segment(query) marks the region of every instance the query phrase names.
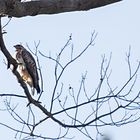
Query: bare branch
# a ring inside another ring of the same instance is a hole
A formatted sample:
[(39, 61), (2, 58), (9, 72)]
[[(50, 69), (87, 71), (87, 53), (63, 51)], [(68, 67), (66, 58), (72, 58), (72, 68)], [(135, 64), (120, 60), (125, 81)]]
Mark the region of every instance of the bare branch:
[(6, 97), (8, 96), (13, 97), (26, 98), (28, 97), (20, 95), (14, 94), (0, 94), (0, 98), (1, 97), (7, 96)]
[[(68, 62), (67, 62), (61, 71), (59, 75), (56, 79), (56, 81), (53, 92), (52, 97), (50, 111), (51, 112), (53, 107), (55, 92), (58, 85), (59, 81), (61, 78), (64, 72), (68, 66), (82, 56), (87, 49), (91, 46), (94, 46), (94, 42), (96, 37), (97, 37), (97, 33), (94, 32), (96, 31), (94, 31), (91, 36), (91, 39), (89, 43), (83, 50), (84, 51), (80, 51), (82, 52), (78, 54), (78, 55)], [(64, 47), (62, 48), (59, 54), (59, 58), (60, 56), (65, 48), (66, 48), (66, 45), (68, 45), (69, 41), (70, 39), (71, 41), (71, 36), (70, 38)]]
[(126, 53), (128, 66), (129, 70), (129, 74), (131, 78), (131, 72), (132, 74), (131, 70), (132, 72), (131, 68), (130, 57), (131, 50), (131, 46), (130, 45), (128, 53)]

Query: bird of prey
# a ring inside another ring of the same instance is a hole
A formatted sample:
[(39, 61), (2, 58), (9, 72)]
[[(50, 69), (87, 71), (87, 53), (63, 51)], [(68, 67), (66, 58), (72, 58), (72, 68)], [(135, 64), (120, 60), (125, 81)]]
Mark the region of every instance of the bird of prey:
[(16, 49), (15, 58), (18, 64), (18, 68), (17, 70), (24, 81), (30, 86), (32, 90), (32, 91), (33, 96), (36, 88), (37, 93), (40, 93), (39, 80), (39, 78), (36, 64), (35, 60), (29, 51), (28, 51), (21, 45), (18, 44), (14, 46)]

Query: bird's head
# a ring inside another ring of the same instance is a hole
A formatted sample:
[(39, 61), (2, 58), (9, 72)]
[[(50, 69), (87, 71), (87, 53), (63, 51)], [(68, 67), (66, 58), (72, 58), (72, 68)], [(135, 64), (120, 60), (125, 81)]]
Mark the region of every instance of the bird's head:
[(20, 51), (24, 49), (24, 47), (22, 45), (18, 44), (13, 47), (17, 50), (15, 51)]

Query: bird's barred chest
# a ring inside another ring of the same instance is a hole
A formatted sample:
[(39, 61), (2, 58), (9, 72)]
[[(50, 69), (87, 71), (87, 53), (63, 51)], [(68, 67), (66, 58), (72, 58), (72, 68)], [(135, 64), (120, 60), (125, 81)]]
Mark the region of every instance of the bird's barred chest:
[(18, 63), (24, 65), (25, 67), (25, 63), (20, 52), (18, 52), (18, 54), (17, 52), (15, 56)]

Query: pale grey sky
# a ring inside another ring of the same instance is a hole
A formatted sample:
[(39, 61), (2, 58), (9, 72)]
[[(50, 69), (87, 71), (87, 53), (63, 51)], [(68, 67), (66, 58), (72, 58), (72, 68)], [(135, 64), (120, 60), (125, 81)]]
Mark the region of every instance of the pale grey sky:
[[(6, 45), (7, 45), (9, 50), (14, 53), (12, 46), (18, 43), (22, 43), (24, 45), (28, 44), (32, 50), (34, 46), (34, 41), (37, 42), (40, 40), (40, 50), (47, 55), (51, 52), (51, 56), (55, 56), (58, 51), (63, 47), (67, 40), (70, 34), (72, 34), (73, 42), (75, 51), (75, 55), (86, 46), (90, 39), (91, 34), (94, 30), (99, 33), (95, 41), (95, 46), (89, 49), (82, 57), (78, 62), (76, 62), (72, 68), (74, 69), (73, 80), (67, 71), (63, 79), (67, 85), (74, 80), (78, 84), (82, 73), (84, 73), (87, 69), (88, 73), (87, 78), (88, 83), (94, 83), (88, 86), (90, 91), (94, 85), (98, 84), (92, 79), (97, 78), (95, 73), (98, 73), (101, 61), (101, 55), (105, 54), (108, 58), (111, 52), (112, 52), (111, 68), (113, 72), (112, 77), (113, 85), (119, 85), (126, 78), (127, 74), (127, 67), (125, 59), (126, 57), (125, 53), (128, 51), (129, 46), (131, 45), (133, 66), (135, 67), (137, 60), (140, 60), (140, 38), (139, 40), (140, 32), (140, 17), (139, 19), (140, 7), (139, 9), (140, 1), (138, 0), (124, 0), (118, 3), (103, 7), (91, 10), (82, 12), (75, 12), (52, 15), (44, 15), (33, 17), (13, 18), (9, 24), (5, 29), (8, 33), (4, 35)], [(117, 127), (106, 127), (102, 129), (105, 133), (110, 135), (113, 140), (126, 140), (139, 139), (139, 131), (140, 126), (138, 122), (124, 126), (116, 128)], [(24, 94), (22, 90), (14, 77), (9, 69), (8, 72), (3, 62), (4, 57), (1, 52), (0, 59), (0, 71), (1, 82), (0, 93), (18, 93), (22, 95)], [(51, 70), (50, 62), (45, 59), (41, 57), (40, 60), (43, 68), (45, 80), (45, 89), (47, 94), (51, 87), (47, 87), (51, 81), (51, 75), (48, 74)], [(14, 139), (13, 134), (11, 131), (0, 125), (0, 130), (1, 134), (0, 138), (5, 140)], [(8, 113), (4, 112), (0, 112), (1, 117), (0, 122), (5, 123), (11, 123), (11, 126), (14, 122), (10, 122), (10, 117), (8, 117)], [(75, 137), (75, 140), (86, 140), (81, 137)], [(0, 104), (3, 104), (4, 98), (0, 98)], [(3, 21), (4, 24), (7, 20), (7, 17)], [(1, 105), (3, 109), (5, 107)], [(46, 95), (49, 97), (50, 95)]]

